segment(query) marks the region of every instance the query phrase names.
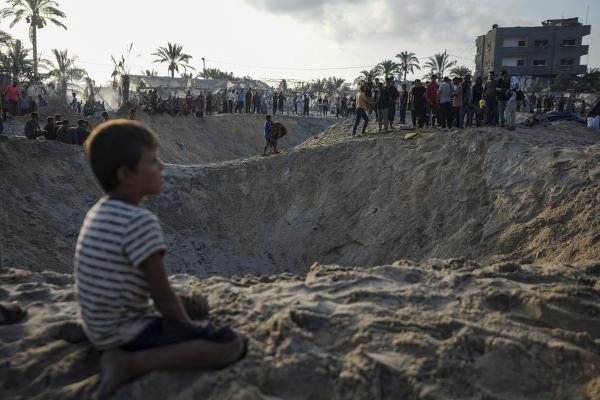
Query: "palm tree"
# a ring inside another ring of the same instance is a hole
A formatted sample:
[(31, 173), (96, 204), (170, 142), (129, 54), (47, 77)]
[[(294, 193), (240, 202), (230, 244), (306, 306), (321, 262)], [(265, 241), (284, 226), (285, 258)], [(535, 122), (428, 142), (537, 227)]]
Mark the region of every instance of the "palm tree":
[(444, 52), (436, 54), (433, 56), (428, 58), (428, 60), (425, 64), (425, 68), (426, 67), (433, 71), (437, 72), (438, 76), (440, 80), (444, 77), (446, 70), (454, 66), (458, 62), (449, 60), (449, 56), (446, 49)]
[(11, 40), (6, 45), (6, 53), (0, 53), (1, 73), (9, 76), (11, 80), (24, 81), (28, 80), (34, 76), (33, 65), (33, 61), (30, 57), (31, 50), (24, 47), (20, 40)]
[(344, 78), (330, 77), (326, 79), (326, 83), (325, 84), (327, 91), (332, 92), (338, 90), (342, 90), (344, 89), (348, 86)]
[(325, 92), (327, 88), (327, 81), (324, 77), (324, 79), (319, 79), (313, 80), (310, 84), (310, 90), (313, 92)]
[[(235, 80), (233, 73), (229, 73), (221, 70), (217, 68), (207, 68), (205, 74), (207, 79), (212, 79), (219, 80), (223, 79), (228, 80)], [(203, 73), (202, 76), (204, 75)]]
[(408, 71), (410, 71), (413, 75), (415, 69), (420, 70), (421, 68), (419, 64), (419, 61), (414, 52), (403, 51), (395, 56), (400, 59), (400, 64), (399, 68), (403, 73), (403, 80), (405, 83)]
[(378, 65), (381, 72), (384, 76), (386, 79), (390, 76), (399, 71), (400, 64), (395, 63), (393, 60), (382, 60)]
[[(125, 55), (121, 55), (120, 59), (117, 61), (114, 56), (111, 55), (111, 60), (113, 64), (113, 70), (111, 74), (113, 90), (118, 90), (119, 100), (120, 105), (122, 100), (127, 103), (129, 99), (130, 71), (129, 59), (133, 47), (133, 43), (130, 43), (126, 49)], [(121, 84), (119, 86), (119, 79)]]
[(3, 31), (0, 31), (0, 46), (5, 45), (9, 44), (7, 43), (13, 40), (11, 36), (7, 33)]
[(157, 71), (153, 69), (151, 70), (146, 69), (142, 71), (141, 70), (141, 74), (147, 76), (155, 77), (158, 76), (158, 71)]
[(359, 76), (355, 79), (354, 83), (357, 85), (361, 83), (362, 82), (370, 82), (374, 80), (376, 78), (380, 77), (382, 72), (379, 65), (378, 65), (369, 70), (365, 70), (361, 71)]
[(158, 52), (151, 54), (159, 58), (153, 62), (161, 63), (168, 62), (168, 70), (171, 74), (172, 79), (175, 75), (175, 71), (179, 72), (179, 66), (183, 67), (185, 73), (188, 69), (195, 70), (191, 65), (190, 67), (189, 62), (193, 57), (190, 55), (183, 53), (183, 47), (176, 43), (172, 44), (169, 42), (166, 47), (160, 47), (156, 50)]
[(98, 92), (95, 85), (95, 81), (88, 75), (84, 77), (85, 84), (84, 97), (84, 98), (89, 100), (88, 101), (94, 102), (95, 96)]
[(472, 75), (472, 70), (465, 66), (457, 66), (450, 70), (450, 73), (455, 76), (457, 76), (461, 78), (463, 78), (467, 75)]
[(37, 35), (37, 29), (42, 29), (46, 26), (48, 21), (52, 22), (55, 25), (67, 29), (65, 25), (59, 20), (67, 16), (59, 9), (59, 5), (56, 1), (50, 0), (7, 0), (9, 7), (0, 10), (0, 20), (11, 18), (13, 19), (10, 25), (11, 29), (16, 24), (21, 21), (24, 16), (26, 21), (29, 26), (29, 34), (33, 48), (33, 61), (34, 75), (37, 79), (38, 73)]
[(75, 65), (76, 57), (69, 57), (68, 50), (63, 50), (53, 49), (52, 53), (54, 57), (54, 61), (50, 60), (45, 61), (44, 66), (48, 69), (48, 73), (43, 77), (48, 78), (54, 78), (61, 88), (61, 92), (62, 100), (66, 102), (67, 100), (67, 87), (69, 83), (82, 80), (87, 74), (85, 70)]

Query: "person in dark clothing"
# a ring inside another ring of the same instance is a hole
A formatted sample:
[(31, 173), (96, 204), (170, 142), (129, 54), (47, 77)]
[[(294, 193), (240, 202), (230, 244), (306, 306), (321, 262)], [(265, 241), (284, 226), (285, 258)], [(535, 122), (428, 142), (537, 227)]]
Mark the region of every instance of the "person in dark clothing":
[(495, 125), (498, 114), (498, 110), (497, 97), (496, 91), (498, 82), (495, 77), (495, 73), (492, 71), (490, 71), (488, 79), (483, 86), (483, 99), (485, 100), (484, 117), (484, 125)]
[(377, 90), (378, 94), (376, 101), (376, 106), (377, 112), (376, 114), (378, 123), (379, 131), (380, 133), (382, 130), (382, 125), (384, 128), (386, 132), (389, 127), (389, 109), (391, 100), (390, 97), (389, 88), (383, 86), (383, 83), (379, 82)]
[(40, 136), (45, 135), (46, 132), (42, 131), (39, 125), (38, 120), (38, 115), (36, 112), (32, 112), (30, 118), (25, 124), (24, 128), (24, 132), (25, 136), (29, 139), (34, 139)]
[(502, 71), (501, 79), (497, 82), (496, 93), (498, 108), (498, 122), (500, 126), (504, 126), (506, 121), (505, 120), (504, 112), (506, 108), (506, 104), (510, 97), (508, 93), (510, 89), (510, 76), (504, 71)]
[(86, 121), (82, 119), (78, 120), (78, 125), (76, 129), (76, 144), (83, 145), (85, 141), (88, 137), (90, 133), (86, 126)]
[(285, 98), (282, 92), (279, 96), (278, 101), (278, 105), (280, 114), (283, 114), (284, 110), (284, 106)]
[(272, 101), (272, 107), (273, 115), (276, 115), (278, 106), (278, 101), (279, 97), (277, 93), (276, 92), (273, 96)]
[(472, 89), (471, 76), (467, 74), (464, 78), (464, 81), (461, 83), (462, 101), (460, 119), (463, 127), (471, 127), (473, 123), (474, 110), (472, 106)]
[(413, 126), (416, 127), (418, 123), (418, 128), (423, 128), (425, 124), (426, 106), (426, 88), (422, 86), (421, 80), (415, 80), (415, 85), (412, 89), (410, 94), (412, 99), (413, 107), (412, 114), (412, 118)]
[(211, 115), (212, 111), (212, 93), (209, 91), (208, 91), (205, 98), (206, 104), (206, 113), (207, 115)]
[(482, 110), (480, 106), (480, 101), (482, 100), (483, 92), (482, 78), (480, 77), (476, 79), (476, 83), (472, 88), (472, 98), (471, 103), (475, 116), (476, 125), (477, 127), (481, 126), (482, 122)]
[(303, 112), (303, 116), (309, 116), (310, 114), (310, 99), (307, 93), (304, 96), (303, 106), (304, 108)]
[(399, 93), (393, 81), (393, 77), (389, 77), (386, 81), (386, 86), (387, 86), (390, 98), (390, 106), (388, 110), (388, 115), (389, 125), (390, 129), (393, 129), (393, 123), (395, 118), (397, 102), (399, 98)]
[(46, 132), (45, 137), (48, 140), (56, 140), (57, 138), (57, 126), (55, 125), (55, 121), (53, 117), (47, 117), (47, 122), (43, 130)]
[(399, 101), (400, 115), (400, 123), (405, 125), (406, 121), (406, 114), (408, 102), (409, 94), (407, 90), (407, 86), (406, 84), (402, 84), (402, 89), (400, 93)]
[(246, 113), (250, 113), (251, 111), (252, 99), (253, 93), (249, 87), (245, 95), (245, 109)]

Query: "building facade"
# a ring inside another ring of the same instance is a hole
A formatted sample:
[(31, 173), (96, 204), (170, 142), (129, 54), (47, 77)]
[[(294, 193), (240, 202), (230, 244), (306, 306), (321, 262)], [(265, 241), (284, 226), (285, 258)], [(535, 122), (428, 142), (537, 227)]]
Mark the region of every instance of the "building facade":
[(491, 71), (498, 73), (505, 69), (509, 74), (521, 77), (523, 84), (528, 86), (536, 82), (546, 83), (551, 81), (558, 75), (579, 75), (587, 72), (587, 66), (581, 64), (581, 57), (587, 54), (589, 50), (588, 45), (581, 44), (583, 37), (590, 34), (592, 26), (579, 23), (578, 18), (546, 20), (539, 27), (499, 27), (495, 24), (488, 33), (478, 37), (476, 41), (477, 51), (475, 62), (476, 66), (475, 77), (484, 77)]

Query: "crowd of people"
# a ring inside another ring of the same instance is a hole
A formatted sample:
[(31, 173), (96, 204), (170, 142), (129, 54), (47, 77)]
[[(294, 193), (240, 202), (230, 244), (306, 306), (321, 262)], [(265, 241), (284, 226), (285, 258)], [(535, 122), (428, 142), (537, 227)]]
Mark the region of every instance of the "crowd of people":
[[(32, 112), (29, 117), (24, 126), (24, 135), (30, 139), (35, 139), (39, 137), (43, 137), (47, 140), (54, 140), (65, 143), (79, 145), (83, 145), (87, 139), (92, 129), (90, 122), (86, 119), (78, 119), (74, 127), (70, 121), (58, 114), (53, 117), (48, 117), (43, 128), (40, 125), (37, 112)], [(102, 114), (102, 122), (109, 121), (109, 116), (105, 110)]]
[[(364, 133), (369, 122), (369, 117), (374, 111), (379, 125), (379, 130), (393, 128), (394, 116), (399, 110), (400, 124), (406, 124), (407, 111), (410, 111), (413, 127), (438, 127), (444, 129), (478, 126), (501, 126), (513, 130), (516, 125), (516, 112), (520, 109), (531, 111), (548, 111), (553, 109), (553, 98), (550, 94), (544, 96), (533, 94), (527, 99), (520, 86), (519, 80), (502, 71), (498, 79), (494, 72), (490, 72), (486, 80), (478, 78), (473, 82), (469, 74), (464, 77), (444, 78), (438, 83), (437, 76), (433, 75), (430, 81), (424, 83), (419, 79), (415, 80), (410, 89), (403, 83), (399, 92), (389, 78), (384, 84), (377, 79), (373, 82), (362, 82), (356, 100), (355, 122), (352, 135), (355, 135), (360, 122), (364, 120), (362, 131)], [(558, 108), (561, 112), (565, 107), (574, 109), (572, 100), (568, 101), (561, 95)]]
[(267, 114), (270, 110), (273, 115), (280, 114), (290, 114), (304, 116), (316, 115), (321, 116), (332, 115), (346, 117), (355, 111), (355, 97), (340, 95), (335, 96), (319, 95), (313, 98), (307, 93), (286, 95), (281, 91), (270, 94), (262, 90), (242, 89), (217, 90), (216, 94), (210, 91), (202, 91), (194, 97), (189, 89), (183, 97), (170, 93), (164, 97), (160, 94), (158, 89), (151, 89), (137, 93), (133, 96), (131, 104), (132, 108), (140, 110), (152, 115), (160, 114), (202, 117), (216, 113), (228, 113)]
[[(216, 113), (221, 113), (288, 114), (302, 116), (318, 116), (355, 117), (354, 135), (362, 119), (364, 132), (374, 112), (380, 131), (393, 129), (395, 116), (399, 114), (399, 124), (405, 124), (409, 113), (413, 127), (439, 127), (443, 129), (477, 126), (498, 126), (515, 129), (515, 111), (542, 112), (575, 112), (575, 102), (573, 97), (561, 95), (555, 98), (552, 93), (523, 93), (517, 79), (502, 71), (498, 78), (494, 72), (490, 72), (486, 79), (478, 78), (473, 81), (471, 76), (449, 78), (445, 76), (439, 83), (436, 74), (427, 82), (417, 79), (409, 86), (405, 84), (398, 85), (392, 78), (362, 82), (356, 95), (346, 95), (341, 92), (329, 94), (287, 91), (270, 92), (248, 88), (234, 88), (215, 91), (200, 91), (195, 97), (189, 89), (184, 96), (169, 94), (163, 97), (157, 88), (139, 90), (132, 96), (129, 119), (135, 119), (137, 109), (152, 115), (160, 114), (202, 117)], [(0, 134), (8, 115), (26, 115), (32, 113), (46, 114), (48, 102), (40, 93), (35, 99), (19, 88), (18, 82), (13, 82), (0, 95)], [(73, 113), (82, 114), (83, 119), (106, 110), (104, 102), (91, 98), (84, 102), (73, 92), (69, 105)], [(35, 137), (36, 128), (32, 121), (34, 128), (26, 135)]]

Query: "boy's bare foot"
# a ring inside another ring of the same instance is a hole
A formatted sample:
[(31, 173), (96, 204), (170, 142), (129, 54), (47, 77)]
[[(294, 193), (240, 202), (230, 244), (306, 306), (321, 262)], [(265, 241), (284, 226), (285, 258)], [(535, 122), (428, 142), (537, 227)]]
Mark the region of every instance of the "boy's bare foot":
[(127, 366), (127, 355), (126, 351), (115, 349), (104, 351), (101, 357), (101, 364), (99, 394), (100, 398), (106, 398), (112, 394), (128, 382), (130, 378)]

